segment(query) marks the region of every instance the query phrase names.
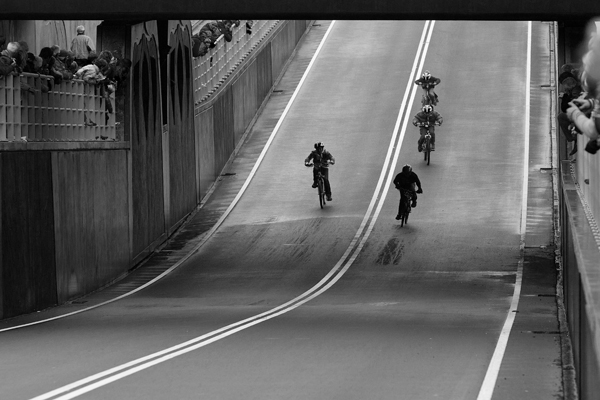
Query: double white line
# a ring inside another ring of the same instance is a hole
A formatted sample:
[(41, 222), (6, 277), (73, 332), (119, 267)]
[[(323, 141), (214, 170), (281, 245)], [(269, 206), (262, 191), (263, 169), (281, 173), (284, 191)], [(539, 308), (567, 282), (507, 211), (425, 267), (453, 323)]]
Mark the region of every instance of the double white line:
[[(341, 278), (354, 262), (367, 240), (372, 230), (383, 205), (389, 188), (392, 182), (401, 146), (409, 119), (408, 115), (418, 88), (413, 82), (421, 73), (435, 21), (426, 21), (398, 115), (394, 130), (377, 186), (361, 224), (353, 239), (342, 257), (321, 281), (301, 295), (273, 309), (219, 329), (169, 348), (112, 368), (33, 398), (32, 400), (62, 400), (71, 399), (153, 366), (208, 345), (243, 330), (293, 310), (318, 296), (327, 290)], [(233, 208), (250, 182), (255, 173), (297, 94), (335, 23), (334, 20), (328, 29), (281, 117), (244, 185), (226, 212), (209, 233), (214, 232)], [(202, 246), (203, 240), (197, 247)]]

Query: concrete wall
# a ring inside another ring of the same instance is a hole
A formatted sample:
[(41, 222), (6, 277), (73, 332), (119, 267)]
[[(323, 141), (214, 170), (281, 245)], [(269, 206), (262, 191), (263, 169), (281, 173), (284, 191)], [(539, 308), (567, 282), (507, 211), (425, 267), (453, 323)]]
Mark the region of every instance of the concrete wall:
[[(187, 70), (190, 63), (181, 63), (183, 54), (189, 54), (185, 30), (189, 22), (167, 24), (161, 27), (161, 22), (149, 21), (124, 29), (120, 24), (102, 29), (103, 42), (131, 51), (133, 65), (123, 119), (123, 137), (131, 140), (118, 142), (36, 143), (0, 143), (0, 318), (7, 318), (57, 305), (92, 292), (122, 277), (165, 241), (186, 216), (195, 210), (212, 186), (247, 130), (311, 21), (285, 21), (246, 58), (215, 94), (194, 109), (191, 100), (191, 84)], [(169, 70), (161, 72), (159, 46), (162, 39), (169, 43), (170, 53), (164, 55)], [(168, 79), (174, 85), (162, 85), (159, 79)], [(124, 34), (132, 45), (123, 44)], [(161, 31), (171, 35), (161, 39)]]

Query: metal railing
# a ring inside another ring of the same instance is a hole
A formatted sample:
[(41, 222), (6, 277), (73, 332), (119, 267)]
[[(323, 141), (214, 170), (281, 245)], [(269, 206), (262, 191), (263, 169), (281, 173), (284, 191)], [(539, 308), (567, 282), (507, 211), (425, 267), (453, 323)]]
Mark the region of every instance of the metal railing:
[(216, 46), (208, 51), (207, 54), (201, 57), (194, 58), (193, 63), (194, 89), (194, 102), (197, 104), (208, 99), (247, 56), (282, 20), (262, 20), (254, 21), (252, 28), (252, 34), (248, 35), (245, 28), (247, 20), (241, 20), (238, 27), (233, 28), (233, 38), (231, 42), (226, 42), (222, 36), (216, 41)]
[[(101, 95), (99, 87), (80, 80), (71, 80), (52, 85), (51, 90), (47, 90), (52, 77), (38, 74), (24, 73), (18, 76), (9, 75), (0, 78), (0, 141), (10, 142), (21, 141), (52, 142), (77, 141), (112, 140), (116, 139), (115, 114), (107, 112), (105, 99)], [(110, 95), (111, 101), (114, 107), (114, 95)]]
[(578, 149), (576, 162), (574, 168), (574, 177), (576, 182), (579, 186), (583, 198), (587, 204), (590, 221), (592, 224), (600, 222), (600, 184), (598, 177), (600, 174), (600, 152), (595, 154), (591, 154), (584, 150), (589, 140), (587, 136), (581, 135), (577, 135), (577, 145)]

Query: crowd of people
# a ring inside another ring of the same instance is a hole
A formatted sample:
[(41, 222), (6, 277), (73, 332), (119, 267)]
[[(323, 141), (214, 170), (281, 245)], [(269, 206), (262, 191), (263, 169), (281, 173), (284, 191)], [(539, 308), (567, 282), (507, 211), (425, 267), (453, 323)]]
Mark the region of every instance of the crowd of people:
[(0, 76), (13, 75), (19, 75), (24, 72), (43, 75), (52, 77), (46, 80), (41, 80), (39, 88), (33, 88), (21, 82), (21, 88), (33, 93), (37, 91), (46, 92), (52, 90), (53, 86), (62, 82), (77, 79), (99, 87), (101, 94), (106, 101), (106, 109), (107, 113), (113, 113), (113, 108), (110, 98), (110, 94), (114, 93), (122, 82), (126, 81), (132, 64), (130, 60), (123, 57), (116, 51), (103, 50), (98, 55), (91, 37), (85, 35), (85, 27), (80, 24), (77, 28), (77, 35), (72, 41), (70, 49), (62, 49), (57, 45), (42, 48), (37, 56), (29, 50), (28, 44), (24, 41), (4, 43), (0, 41)]
[(578, 150), (576, 146), (576, 135), (581, 134), (586, 136), (588, 140), (584, 150), (594, 155), (600, 148), (600, 35), (593, 29), (590, 33), (590, 38), (587, 44), (587, 51), (582, 59), (582, 63), (579, 69), (569, 64), (563, 66), (558, 80), (562, 87), (561, 96), (561, 111), (557, 117), (559, 127), (567, 141), (575, 143), (571, 155), (576, 154)]
[[(240, 20), (218, 20), (206, 22), (198, 33), (192, 36), (192, 56), (196, 58), (206, 55), (209, 49), (214, 48), (219, 37), (223, 36), (225, 41), (231, 42), (233, 38), (233, 29), (240, 26)], [(250, 35), (252, 32), (253, 21), (249, 19), (246, 23), (246, 34)]]

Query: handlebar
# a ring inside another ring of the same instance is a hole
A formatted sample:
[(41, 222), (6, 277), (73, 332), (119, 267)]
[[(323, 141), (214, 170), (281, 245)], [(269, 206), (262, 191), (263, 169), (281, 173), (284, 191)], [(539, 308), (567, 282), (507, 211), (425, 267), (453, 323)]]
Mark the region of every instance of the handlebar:
[[(321, 163), (322, 165), (320, 166), (324, 166), (327, 167), (335, 165), (335, 163), (325, 162), (326, 163)], [(314, 163), (312, 163), (306, 164), (305, 162), (305, 166), (308, 167), (313, 167), (314, 165)]]

